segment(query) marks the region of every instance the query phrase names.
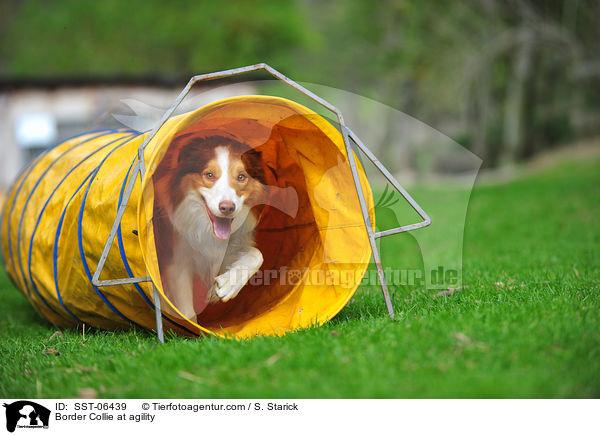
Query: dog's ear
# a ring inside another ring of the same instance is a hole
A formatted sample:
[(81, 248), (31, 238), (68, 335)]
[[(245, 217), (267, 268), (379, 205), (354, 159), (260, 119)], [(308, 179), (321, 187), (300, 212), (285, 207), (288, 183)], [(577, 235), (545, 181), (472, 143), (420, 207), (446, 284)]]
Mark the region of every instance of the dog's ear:
[(241, 158), (248, 173), (251, 177), (257, 180), (262, 184), (266, 184), (266, 181), (262, 156), (262, 152), (254, 149), (250, 149), (242, 154)]
[(183, 162), (189, 161), (193, 152), (197, 149), (200, 142), (197, 138), (194, 138), (194, 133), (188, 133), (177, 136), (170, 146), (175, 150), (175, 154), (173, 157), (173, 162), (177, 166)]
[(168, 147), (165, 155), (157, 167), (153, 175), (154, 181), (170, 176), (177, 167), (178, 167), (179, 157), (183, 143), (189, 140), (190, 133), (175, 136)]

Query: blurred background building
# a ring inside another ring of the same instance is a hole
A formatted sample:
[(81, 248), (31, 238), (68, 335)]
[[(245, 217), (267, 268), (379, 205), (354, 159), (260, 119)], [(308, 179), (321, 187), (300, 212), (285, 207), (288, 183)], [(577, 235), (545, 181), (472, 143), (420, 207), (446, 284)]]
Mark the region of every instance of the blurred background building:
[[(186, 80), (166, 77), (150, 77), (52, 78), (36, 77), (21, 79), (5, 79), (0, 82), (0, 148), (2, 155), (0, 162), (0, 188), (8, 186), (25, 164), (45, 149), (68, 138), (90, 131), (108, 128), (129, 128), (140, 131), (148, 130), (156, 124), (162, 114), (185, 86)], [(194, 88), (189, 97), (198, 107), (215, 99), (232, 96), (232, 92), (254, 93), (253, 87), (246, 85), (242, 89), (222, 88), (216, 92), (209, 92), (214, 86), (206, 84)], [(183, 106), (183, 110), (192, 110), (189, 104)]]

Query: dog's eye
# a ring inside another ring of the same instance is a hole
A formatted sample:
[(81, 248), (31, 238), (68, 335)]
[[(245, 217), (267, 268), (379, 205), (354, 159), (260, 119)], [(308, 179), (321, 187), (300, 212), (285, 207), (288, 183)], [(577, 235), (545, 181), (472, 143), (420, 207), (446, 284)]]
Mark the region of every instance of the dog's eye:
[(238, 180), (238, 181), (242, 182), (246, 180), (247, 176), (246, 175), (241, 173), (242, 174), (239, 174), (237, 178)]
[(204, 174), (206, 175), (205, 176), (209, 179), (214, 179), (214, 174), (212, 172), (208, 172)]

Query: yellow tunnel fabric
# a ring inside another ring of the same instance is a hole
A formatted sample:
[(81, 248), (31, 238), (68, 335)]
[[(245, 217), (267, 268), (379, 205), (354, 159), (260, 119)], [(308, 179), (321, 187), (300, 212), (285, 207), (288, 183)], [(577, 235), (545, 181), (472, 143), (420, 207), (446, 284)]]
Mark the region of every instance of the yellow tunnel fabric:
[[(340, 311), (356, 291), (370, 261), (371, 251), (341, 134), (326, 120), (307, 108), (286, 99), (264, 96), (247, 96), (225, 99), (168, 120), (145, 148), (146, 174), (142, 182), (137, 178), (100, 280), (150, 275), (162, 298), (164, 328), (185, 335), (212, 334), (225, 337), (247, 337), (257, 335), (278, 335), (301, 328), (322, 324)], [(137, 150), (148, 134), (125, 130), (103, 130), (84, 134), (68, 140), (42, 154), (25, 169), (6, 193), (1, 224), (2, 256), (10, 277), (40, 314), (59, 327), (70, 327), (83, 323), (104, 329), (127, 328), (134, 325), (154, 330), (155, 320), (152, 283), (94, 287), (91, 281), (137, 158)], [(263, 253), (264, 265), (238, 296), (228, 302), (211, 305), (195, 319), (186, 319), (164, 295), (156, 247), (157, 242), (153, 224), (154, 196), (153, 175), (168, 151), (173, 136), (187, 131), (204, 132), (219, 131), (236, 137), (261, 152), (268, 185), (274, 188), (274, 205), (294, 201), (297, 211), (286, 213), (276, 206), (267, 205), (262, 209), (255, 235), (257, 248)], [(372, 193), (359, 161), (355, 158), (373, 226), (374, 222)]]

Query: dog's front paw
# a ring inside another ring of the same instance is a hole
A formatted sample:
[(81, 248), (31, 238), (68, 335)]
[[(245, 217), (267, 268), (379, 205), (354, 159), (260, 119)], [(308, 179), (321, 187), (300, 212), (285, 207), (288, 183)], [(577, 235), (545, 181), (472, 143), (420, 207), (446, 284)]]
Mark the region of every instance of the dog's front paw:
[(215, 278), (215, 281), (209, 292), (209, 303), (217, 303), (219, 300), (225, 302), (237, 296), (248, 280), (247, 274), (242, 273), (236, 269), (231, 269)]

